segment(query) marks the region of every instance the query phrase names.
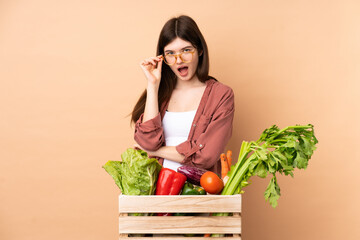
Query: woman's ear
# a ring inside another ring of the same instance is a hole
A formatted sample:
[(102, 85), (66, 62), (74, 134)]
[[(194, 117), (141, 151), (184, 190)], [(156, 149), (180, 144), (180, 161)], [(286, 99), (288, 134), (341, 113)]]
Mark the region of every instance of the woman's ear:
[(199, 56), (201, 56), (203, 54), (203, 50), (200, 50), (199, 52)]

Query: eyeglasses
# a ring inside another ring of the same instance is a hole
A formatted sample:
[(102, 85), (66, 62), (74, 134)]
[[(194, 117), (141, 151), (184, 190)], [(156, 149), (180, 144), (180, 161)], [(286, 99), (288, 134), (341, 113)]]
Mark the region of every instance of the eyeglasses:
[(195, 49), (193, 48), (188, 48), (181, 50), (179, 54), (170, 53), (165, 53), (163, 56), (163, 58), (166, 64), (169, 65), (174, 65), (176, 62), (178, 57), (180, 58), (182, 62), (187, 63), (191, 62), (193, 58), (193, 54), (195, 53)]

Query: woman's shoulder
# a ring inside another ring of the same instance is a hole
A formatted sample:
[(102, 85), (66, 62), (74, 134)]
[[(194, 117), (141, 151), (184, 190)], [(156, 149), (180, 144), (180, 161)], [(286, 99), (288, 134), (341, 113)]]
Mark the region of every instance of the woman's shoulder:
[(209, 85), (211, 85), (211, 92), (216, 93), (216, 95), (234, 95), (233, 90), (231, 87), (221, 82), (220, 82), (214, 78), (209, 78), (211, 79), (207, 80)]
[(208, 89), (209, 91), (205, 98), (205, 102), (204, 115), (211, 116), (212, 116), (217, 112), (229, 112), (233, 110), (234, 108), (234, 93), (231, 87), (223, 83), (218, 81), (215, 79), (209, 79), (207, 83), (208, 85)]

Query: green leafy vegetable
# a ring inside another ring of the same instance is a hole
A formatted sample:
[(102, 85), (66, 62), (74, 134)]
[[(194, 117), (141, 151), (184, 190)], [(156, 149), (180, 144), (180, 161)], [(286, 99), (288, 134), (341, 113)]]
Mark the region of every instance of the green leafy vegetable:
[(228, 174), (229, 178), (221, 194), (224, 195), (231, 195), (244, 192), (241, 190), (249, 184), (249, 178), (253, 176), (258, 176), (264, 179), (269, 173), (273, 176), (264, 194), (265, 199), (275, 208), (280, 195), (280, 188), (277, 182), (276, 173), (293, 176), (293, 172), (295, 168), (302, 169), (307, 169), (308, 162), (316, 148), (315, 146), (318, 142), (314, 134), (313, 125), (309, 124), (302, 126), (298, 125), (294, 126), (290, 126), (280, 130), (275, 124), (263, 132), (258, 140), (249, 142), (245, 141), (242, 143), (237, 164), (233, 166)]
[[(108, 161), (103, 167), (113, 178), (116, 184), (124, 195), (153, 195), (155, 191), (157, 178), (162, 167), (155, 158), (149, 158), (146, 152), (142, 150), (129, 148), (121, 155), (122, 161)], [(151, 213), (129, 213), (129, 216), (143, 216), (152, 215)], [(144, 237), (144, 234), (131, 234), (132, 237)]]
[(162, 167), (155, 158), (149, 158), (146, 152), (142, 150), (138, 150), (130, 148), (121, 154), (122, 161), (108, 161), (103, 167), (113, 178), (116, 184), (121, 190), (124, 195), (153, 195), (155, 191), (157, 177)]
[[(253, 176), (258, 176), (264, 179), (269, 173), (273, 176), (270, 181), (264, 194), (265, 199), (269, 202), (272, 207), (276, 208), (280, 194), (280, 188), (277, 182), (276, 173), (293, 176), (293, 172), (295, 168), (302, 169), (307, 169), (308, 162), (316, 148), (315, 146), (318, 142), (314, 134), (313, 125), (309, 124), (302, 126), (298, 125), (294, 126), (290, 126), (280, 130), (276, 125), (264, 130), (259, 139), (251, 142), (243, 141), (241, 146), (238, 160), (228, 173), (229, 178), (222, 191), (221, 195), (231, 195), (245, 192), (241, 189), (249, 185), (249, 178)], [(230, 213), (214, 213), (213, 216), (228, 216)], [(223, 237), (223, 234), (212, 234), (211, 237)]]

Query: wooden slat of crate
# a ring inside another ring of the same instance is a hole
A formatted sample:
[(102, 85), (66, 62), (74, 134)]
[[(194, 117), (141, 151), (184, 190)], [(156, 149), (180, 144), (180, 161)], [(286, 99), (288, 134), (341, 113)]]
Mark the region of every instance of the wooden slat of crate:
[(185, 234), (189, 233), (202, 234), (206, 233), (233, 234), (241, 234), (241, 220), (240, 216), (208, 216), (210, 217), (202, 216), (120, 216), (119, 219), (120, 222), (119, 227), (119, 233), (135, 233), (174, 234)]
[[(239, 213), (233, 213), (233, 216), (237, 217), (241, 217), (241, 214)], [(240, 238), (241, 236), (241, 234), (233, 234), (234, 237), (236, 237)], [(240, 229), (241, 229), (241, 228), (240, 227)]]
[(206, 213), (215, 212), (241, 212), (241, 195), (204, 195), (184, 196), (180, 195), (172, 196), (156, 196), (152, 195), (148, 196), (133, 196), (119, 195), (119, 213), (146, 213), (169, 212), (198, 213), (202, 212)]

